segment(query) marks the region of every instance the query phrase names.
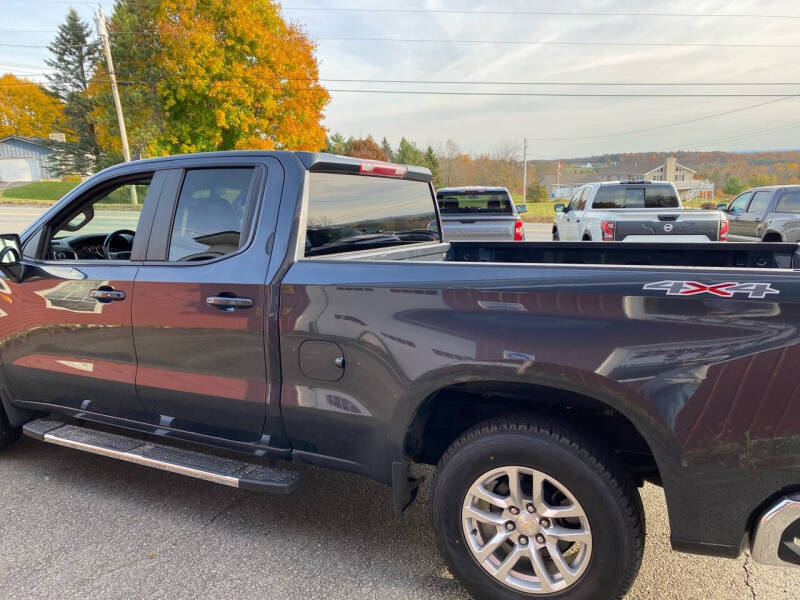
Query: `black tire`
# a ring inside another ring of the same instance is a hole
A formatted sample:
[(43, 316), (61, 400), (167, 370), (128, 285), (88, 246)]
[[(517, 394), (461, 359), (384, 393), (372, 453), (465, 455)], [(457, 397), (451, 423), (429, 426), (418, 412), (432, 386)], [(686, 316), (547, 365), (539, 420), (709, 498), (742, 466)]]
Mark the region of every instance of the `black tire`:
[[(433, 485), (431, 507), (433, 524), (440, 550), (453, 574), (479, 600), (513, 600), (537, 598), (580, 600), (608, 600), (621, 598), (631, 586), (640, 568), (644, 547), (644, 517), (641, 500), (632, 477), (606, 449), (586, 435), (565, 425), (522, 416), (487, 421), (464, 434), (453, 443), (441, 459)], [(470, 486), (482, 475), (496, 468), (512, 465), (534, 468), (562, 482), (581, 504), (590, 523), (592, 535), (592, 550), (586, 569), (577, 581), (560, 591), (549, 593), (526, 593), (509, 587), (489, 574), (475, 559), (467, 545), (461, 522), (461, 509)]]
[(0, 404), (0, 451), (10, 446), (20, 438), (22, 430), (20, 427), (15, 427), (11, 426), (8, 420), (2, 404)]
[(555, 241), (560, 241), (560, 236), (557, 228), (554, 227), (552, 233), (552, 240)]
[(583, 238), (582, 236), (582, 241), (592, 241), (592, 239), (590, 235), (588, 234), (584, 234)]

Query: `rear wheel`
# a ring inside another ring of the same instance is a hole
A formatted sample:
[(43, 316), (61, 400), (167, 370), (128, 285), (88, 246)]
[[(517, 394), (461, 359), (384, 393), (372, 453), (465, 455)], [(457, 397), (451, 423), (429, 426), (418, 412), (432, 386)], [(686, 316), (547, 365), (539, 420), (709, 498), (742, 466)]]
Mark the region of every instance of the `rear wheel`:
[(552, 240), (555, 241), (559, 241), (560, 239), (560, 237), (558, 229), (554, 227), (552, 233)]
[(515, 419), (498, 419), (480, 425), (455, 441), (441, 460), (433, 488), (432, 517), (440, 548), (454, 575), (479, 599), (519, 600), (524, 598), (615, 599), (625, 594), (637, 574), (643, 551), (644, 529), (641, 502), (631, 476), (621, 468), (611, 454), (580, 433), (553, 423), (535, 422), (523, 417)]
[(11, 445), (20, 438), (22, 430), (20, 427), (15, 427), (11, 426), (8, 420), (4, 409), (0, 403), (0, 451)]

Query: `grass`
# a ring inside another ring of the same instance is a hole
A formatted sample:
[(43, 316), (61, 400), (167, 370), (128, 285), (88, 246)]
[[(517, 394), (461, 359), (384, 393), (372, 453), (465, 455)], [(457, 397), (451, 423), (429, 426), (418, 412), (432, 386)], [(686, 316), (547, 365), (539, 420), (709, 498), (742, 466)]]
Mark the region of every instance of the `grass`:
[(21, 186), (3, 190), (2, 199), (38, 201), (53, 203), (61, 198), (78, 185), (76, 182), (44, 181), (42, 182), (35, 182)]
[[(35, 182), (17, 187), (0, 190), (0, 205), (37, 206), (51, 206), (78, 185), (79, 182), (44, 181), (42, 182)], [(145, 194), (144, 190), (139, 189), (140, 205), (135, 207), (130, 205), (130, 197), (127, 190), (120, 190), (111, 194), (101, 202), (94, 204), (95, 208), (99, 210), (141, 210), (141, 203)]]

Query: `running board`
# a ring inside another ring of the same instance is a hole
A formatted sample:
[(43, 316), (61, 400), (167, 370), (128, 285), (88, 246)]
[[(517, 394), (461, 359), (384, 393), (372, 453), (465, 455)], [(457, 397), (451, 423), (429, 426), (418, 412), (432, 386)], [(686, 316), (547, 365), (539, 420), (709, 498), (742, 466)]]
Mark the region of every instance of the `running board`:
[(298, 473), (289, 470), (264, 466), (155, 443), (69, 424), (49, 419), (40, 419), (28, 423), (22, 428), (25, 434), (38, 440), (171, 472), (238, 488), (273, 494), (289, 494), (295, 490), (299, 481)]

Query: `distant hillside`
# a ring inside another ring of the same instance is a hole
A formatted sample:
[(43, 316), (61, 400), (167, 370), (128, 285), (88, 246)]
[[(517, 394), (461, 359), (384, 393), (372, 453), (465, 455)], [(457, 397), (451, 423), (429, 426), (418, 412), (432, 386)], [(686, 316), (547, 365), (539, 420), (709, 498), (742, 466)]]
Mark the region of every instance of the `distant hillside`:
[[(699, 178), (713, 180), (721, 189), (732, 176), (748, 186), (793, 183), (800, 183), (800, 151), (777, 151), (753, 153), (708, 152), (683, 152), (665, 153), (661, 152), (617, 154), (561, 159), (562, 171), (580, 168), (590, 162), (594, 168), (622, 161), (635, 161), (644, 165), (661, 165), (668, 156), (675, 156), (681, 164), (697, 171)], [(536, 161), (536, 170), (539, 175), (555, 174), (557, 161)]]

